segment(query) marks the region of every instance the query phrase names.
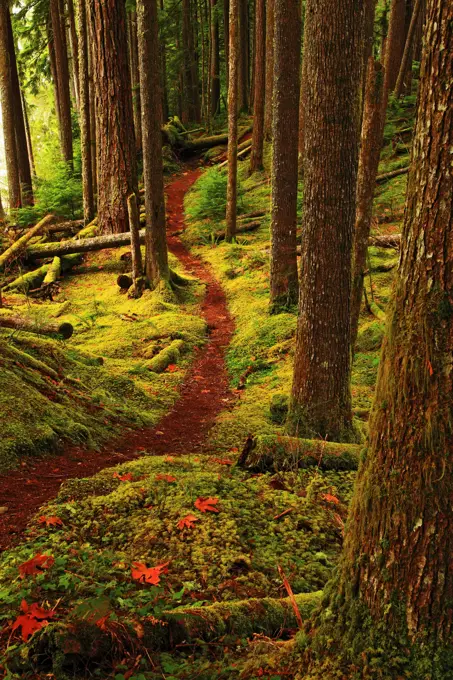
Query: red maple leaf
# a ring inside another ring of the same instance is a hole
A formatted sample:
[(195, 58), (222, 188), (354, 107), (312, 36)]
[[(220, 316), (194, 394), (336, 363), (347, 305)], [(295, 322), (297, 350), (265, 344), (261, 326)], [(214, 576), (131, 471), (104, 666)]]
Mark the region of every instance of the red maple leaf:
[(157, 481), (161, 481), (161, 480), (165, 481), (169, 483), (173, 483), (177, 481), (176, 477), (173, 476), (168, 474), (163, 474), (161, 473), (156, 475), (155, 480)]
[(199, 497), (194, 504), (196, 508), (203, 512), (213, 512), (218, 513), (220, 509), (214, 507), (218, 502), (218, 498), (214, 498), (210, 497), (209, 498)]
[(40, 524), (44, 524), (47, 526), (62, 526), (63, 524), (62, 520), (59, 517), (55, 516), (51, 516), (49, 517), (45, 516), (41, 516), (38, 521)]
[(186, 529), (184, 528), (190, 529), (194, 528), (194, 523), (199, 520), (197, 517), (192, 514), (189, 514), (183, 518), (179, 521), (177, 525), (178, 529), (182, 530)]
[(23, 642), (26, 641), (33, 633), (49, 624), (47, 619), (54, 617), (55, 613), (53, 610), (46, 611), (34, 602), (29, 606), (25, 600), (22, 600), (21, 609), (24, 613), (17, 617), (16, 621), (13, 623), (12, 630), (14, 631), (19, 628), (21, 628)]
[(116, 478), (123, 482), (127, 481), (131, 481), (133, 480), (133, 476), (132, 473), (125, 473), (124, 475), (120, 475), (117, 471), (113, 474), (113, 478)]
[(141, 582), (156, 585), (160, 584), (160, 575), (168, 572), (167, 566), (170, 562), (150, 568), (147, 568), (145, 564), (137, 562), (132, 563), (132, 578)]
[(333, 495), (329, 494), (322, 494), (322, 498), (326, 501), (337, 505), (340, 503), (339, 499)]
[(20, 577), (24, 578), (29, 575), (33, 575), (41, 572), (45, 569), (49, 568), (54, 564), (54, 560), (53, 556), (47, 555), (41, 555), (39, 552), (36, 556), (18, 566)]

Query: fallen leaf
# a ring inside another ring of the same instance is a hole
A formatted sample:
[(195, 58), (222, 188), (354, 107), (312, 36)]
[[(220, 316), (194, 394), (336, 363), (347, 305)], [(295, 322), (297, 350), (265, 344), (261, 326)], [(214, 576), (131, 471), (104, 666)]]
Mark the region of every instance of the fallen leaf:
[(175, 364), (169, 364), (167, 368), (168, 372), (172, 373), (177, 371), (178, 370), (178, 366)]
[(322, 494), (323, 501), (324, 500), (328, 502), (331, 503), (338, 505), (340, 502), (338, 498), (333, 495), (329, 494)]
[(160, 582), (160, 575), (168, 572), (167, 566), (169, 562), (155, 567), (149, 568), (143, 563), (135, 562), (132, 566), (132, 578), (140, 582), (154, 585), (158, 585)]
[(214, 506), (218, 503), (218, 499), (210, 497), (208, 498), (203, 497), (199, 497), (194, 504), (196, 508), (202, 512), (213, 512), (218, 513), (219, 509)]
[(40, 524), (44, 524), (47, 526), (62, 526), (63, 524), (62, 520), (59, 517), (55, 516), (51, 516), (49, 517), (45, 516), (41, 516), (38, 521)]
[(133, 476), (132, 473), (125, 473), (124, 475), (120, 475), (117, 471), (113, 474), (113, 478), (116, 478), (123, 482), (127, 481), (131, 481), (133, 480)]
[(174, 456), (168, 455), (167, 455), (164, 460), (164, 461), (169, 463), (173, 463), (175, 460)]
[(12, 626), (12, 630), (14, 631), (21, 627), (22, 640), (25, 641), (35, 632), (48, 624), (48, 619), (52, 618), (56, 613), (52, 610), (46, 611), (33, 602), (30, 606), (25, 600), (22, 600), (21, 607), (23, 614), (17, 617)]
[(45, 569), (49, 568), (54, 564), (54, 560), (53, 556), (47, 555), (41, 555), (39, 552), (36, 556), (18, 566), (20, 577), (24, 578), (29, 575), (33, 575), (41, 572)]
[(173, 476), (168, 474), (163, 474), (161, 473), (156, 475), (155, 480), (157, 481), (161, 481), (161, 480), (165, 481), (169, 483), (173, 483), (177, 481), (177, 478)]
[(194, 523), (200, 519), (191, 514), (189, 514), (183, 518), (179, 521), (177, 525), (178, 529), (182, 530), (186, 528), (190, 529), (194, 528)]

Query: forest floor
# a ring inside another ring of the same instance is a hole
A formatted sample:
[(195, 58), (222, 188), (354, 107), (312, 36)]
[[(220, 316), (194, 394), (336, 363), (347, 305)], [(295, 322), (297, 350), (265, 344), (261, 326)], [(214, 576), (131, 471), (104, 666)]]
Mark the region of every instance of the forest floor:
[[(11, 406), (11, 418), (31, 439), (36, 422), (30, 412), (19, 422), (14, 412), (24, 394), (32, 390), (40, 418), (67, 443), (63, 455), (42, 457), (46, 444), (26, 455), (21, 449), (0, 448), (0, 467), (10, 466), (0, 480), (0, 503), (8, 508), (0, 517), (4, 552), (0, 559), (0, 677), (6, 678), (112, 678), (116, 680), (207, 680), (245, 678), (289, 679), (297, 674), (297, 622), (285, 583), (288, 578), (303, 618), (315, 607), (341, 551), (342, 533), (355, 475), (353, 471), (323, 471), (318, 467), (253, 474), (234, 465), (247, 434), (283, 434), (283, 427), (272, 414), (272, 407), (290, 388), (297, 309), (272, 316), (268, 315), (269, 187), (265, 174), (248, 178), (247, 163), (240, 163), (240, 213), (263, 210), (260, 229), (240, 237), (235, 244), (217, 243), (213, 235), (223, 226), (223, 207), (216, 193), (217, 170), (185, 169), (166, 187), (171, 263), (192, 283), (174, 296), (165, 291), (145, 295), (141, 301), (126, 301), (112, 284), (120, 268), (116, 252), (93, 256), (62, 285), (62, 298), (72, 304), (68, 320), (77, 322), (78, 335), (65, 346), (13, 336), (8, 342), (62, 372), (57, 385), (35, 368), (17, 362), (0, 366), (0, 398), (12, 380), (21, 379), (23, 387)], [(397, 264), (397, 252), (371, 249), (366, 291), (375, 311), (364, 308), (353, 376), (354, 406), (366, 435), (366, 414), (372, 401), (383, 329), (382, 311), (387, 303), (394, 271), (379, 271), (379, 267)], [(405, 182), (400, 176), (377, 191), (375, 234), (400, 232)], [(149, 374), (146, 361), (175, 337), (183, 337), (188, 351), (160, 375)], [(407, 150), (392, 128), (380, 171), (384, 172), (408, 161)], [(68, 423), (94, 430), (90, 438), (75, 444)], [(43, 318), (53, 318), (56, 303), (39, 306)], [(20, 310), (22, 299), (11, 296), (6, 303)], [(82, 386), (76, 392), (68, 374)], [(105, 359), (103, 367), (94, 361), (100, 354)], [(283, 658), (273, 658), (283, 648)]]

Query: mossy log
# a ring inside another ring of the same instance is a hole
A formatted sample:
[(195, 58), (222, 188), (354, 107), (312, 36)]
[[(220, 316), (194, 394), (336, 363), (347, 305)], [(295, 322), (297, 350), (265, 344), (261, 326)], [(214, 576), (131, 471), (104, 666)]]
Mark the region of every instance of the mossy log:
[(408, 167), (401, 168), (376, 176), (376, 184), (381, 184), (391, 179), (408, 173), (409, 169), (409, 165)]
[(56, 256), (51, 264), (50, 264), (42, 284), (50, 284), (56, 282), (59, 278), (61, 274), (61, 257)]
[(58, 380), (59, 378), (58, 373), (52, 368), (45, 363), (37, 359), (28, 353), (18, 349), (9, 344), (2, 343), (1, 352), (2, 359), (7, 359), (16, 364), (29, 367), (54, 380)]
[(97, 217), (85, 227), (80, 230), (74, 237), (74, 240), (78, 240), (83, 239), (94, 237), (98, 234), (98, 219)]
[(0, 269), (4, 267), (11, 260), (19, 255), (25, 250), (28, 243), (32, 238), (42, 233), (46, 225), (50, 224), (54, 218), (52, 215), (47, 215), (36, 225), (29, 230), (9, 247), (5, 252), (0, 255)]
[[(178, 129), (173, 120), (163, 126), (162, 131), (164, 142), (168, 144), (173, 148), (183, 154), (195, 153), (218, 146), (228, 144), (228, 133), (210, 136), (206, 136), (195, 139), (186, 139), (186, 135), (187, 131)], [(239, 139), (252, 130), (252, 125), (241, 129), (239, 135)]]
[[(243, 157), (247, 155), (251, 150), (252, 146), (251, 142), (249, 142), (242, 150), (238, 150), (237, 157), (238, 159)], [(219, 164), (217, 167), (219, 170), (228, 165), (228, 159)]]
[(0, 327), (42, 335), (59, 336), (65, 339), (69, 339), (73, 334), (73, 325), (67, 322), (59, 323), (43, 323), (36, 319), (26, 318), (19, 316), (12, 316), (0, 315)]
[(180, 357), (180, 353), (184, 350), (185, 345), (184, 340), (178, 339), (173, 341), (172, 341), (170, 345), (162, 350), (152, 359), (145, 364), (147, 369), (155, 373), (161, 373), (165, 371), (169, 365), (177, 363)]
[(321, 440), (312, 440), (300, 439), (292, 437), (268, 435), (248, 438), (240, 455), (237, 465), (250, 471), (255, 472), (292, 470), (300, 468), (318, 467), (323, 470), (335, 470), (340, 471), (357, 470), (361, 448), (359, 445), (328, 442)]
[[(40, 287), (52, 265), (50, 264), (46, 264), (32, 271), (26, 273), (17, 278), (3, 288), (4, 291), (11, 291), (16, 290), (20, 292), (26, 293), (29, 291)], [(82, 258), (80, 254), (76, 253), (61, 258), (61, 272), (64, 273), (81, 262)]]
[[(28, 258), (40, 259), (57, 256), (79, 253), (91, 252), (130, 245), (131, 241), (131, 235), (129, 231), (121, 234), (112, 234), (80, 240), (71, 240), (34, 246), (29, 247), (26, 252)], [(145, 243), (145, 229), (139, 231), (139, 237), (141, 245)]]
[[(253, 221), (245, 224), (241, 224), (237, 227), (235, 236), (255, 231), (261, 226), (261, 221)], [(214, 232), (214, 237), (215, 241), (221, 241), (225, 239), (225, 230)]]

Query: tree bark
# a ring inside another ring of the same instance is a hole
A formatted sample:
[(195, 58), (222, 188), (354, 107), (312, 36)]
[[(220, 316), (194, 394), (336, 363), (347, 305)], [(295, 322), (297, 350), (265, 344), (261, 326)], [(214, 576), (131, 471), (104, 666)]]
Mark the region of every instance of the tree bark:
[(2, 110), (2, 121), (3, 127), (4, 143), (9, 195), (9, 209), (12, 210), (21, 207), (20, 177), (15, 132), (12, 83), (11, 76), (12, 69), (8, 47), (8, 25), (9, 9), (7, 0), (0, 0), (0, 98)]
[(78, 41), (74, 11), (73, 0), (66, 0), (68, 9), (69, 29), (69, 34), (72, 58), (74, 86), (75, 102), (78, 112), (80, 109), (80, 92), (79, 59), (79, 52)]
[(238, 96), (238, 103), (240, 111), (249, 112), (249, 36), (248, 15), (248, 0), (239, 0), (238, 12), (239, 14), (239, 44), (238, 81), (239, 85)]
[(300, 82), (301, 25), (299, 0), (275, 0), (274, 80), (274, 91), (272, 179), (271, 230), (270, 297), (270, 308), (274, 313), (297, 302), (298, 295), (297, 242), (297, 233), (298, 149), (296, 141), (298, 137)]
[(32, 177), (27, 142), (27, 138), (22, 101), (22, 94), (17, 65), (14, 39), (10, 14), (8, 10), (7, 14), (8, 32), (8, 45), (12, 94), (12, 104), (14, 112), (14, 118), (17, 156), (21, 188), (22, 202), (24, 204), (33, 205), (33, 200)]
[(89, 88), (88, 36), (87, 25), (86, 4), (85, 0), (77, 0), (78, 32), (78, 39), (79, 89), (80, 134), (81, 139), (82, 173), (82, 181), (84, 212), (84, 218), (86, 225), (93, 220), (95, 213), (93, 186), (93, 174), (91, 144), (90, 109)]
[(229, 78), (229, 0), (223, 0), (223, 11), (224, 33), (224, 51), (225, 61), (226, 83), (227, 88), (228, 90)]
[(226, 220), (226, 228), (225, 237), (227, 242), (231, 242), (235, 236), (237, 225), (237, 157), (238, 135), (239, 55), (239, 0), (230, 0), (229, 29), (229, 54), (230, 58), (229, 65), (228, 110), (228, 174)]
[(124, 0), (89, 0), (89, 7), (92, 30), (93, 51), (94, 55), (93, 65), (94, 85), (96, 101), (98, 165), (98, 212), (100, 229), (104, 233), (117, 233), (126, 231), (128, 227), (127, 197), (137, 191), (136, 163), (131, 88), (127, 52), (126, 15)]
[(211, 56), (210, 61), (211, 71), (210, 80), (211, 84), (210, 111), (211, 117), (215, 117), (219, 113), (220, 107), (220, 65), (219, 42), (219, 22), (217, 8), (217, 0), (210, 0), (211, 14), (211, 39), (210, 43), (211, 51)]
[(27, 103), (22, 89), (21, 91), (21, 96), (22, 108), (24, 120), (26, 136), (27, 148), (31, 173), (32, 177), (36, 177), (36, 171), (34, 157), (29, 120), (28, 114)]
[(352, 272), (352, 251), (356, 204), (356, 192), (361, 114), (360, 97), (363, 50), (363, 3), (359, 0), (308, 0), (305, 17), (304, 57), (306, 64), (302, 89), (305, 103), (304, 226), (301, 255), (301, 279), (294, 373), (288, 425), (289, 432), (301, 436), (316, 436), (335, 441), (347, 441), (356, 437), (353, 430), (350, 385), (351, 363), (350, 338), (350, 307)]
[(411, 21), (408, 32), (402, 60), (398, 77), (395, 87), (395, 97), (398, 98), (401, 96), (405, 82), (405, 78), (407, 73), (407, 69), (412, 67), (413, 43), (423, 0), (416, 0), (412, 15)]
[(190, 0), (182, 0), (182, 33), (183, 49), (184, 71), (184, 95), (187, 101), (188, 107), (188, 120), (196, 122), (200, 122), (200, 112), (199, 91), (198, 72), (194, 47), (191, 20), (191, 5)]
[(136, 194), (131, 194), (128, 198), (128, 205), (129, 223), (131, 239), (131, 261), (132, 267), (133, 289), (132, 297), (140, 297), (143, 291), (144, 287), (143, 267), (140, 242), (139, 227), (140, 222), (139, 217), (139, 212)]
[(138, 44), (137, 27), (137, 17), (136, 12), (130, 12), (128, 21), (129, 33), (130, 67), (133, 105), (134, 129), (135, 133), (136, 151), (141, 153), (142, 147), (141, 114), (140, 80), (139, 73)]
[(254, 121), (250, 167), (250, 174), (263, 169), (264, 124), (265, 106), (265, 70), (266, 22), (266, 7), (265, 0), (256, 0), (255, 39), (255, 59), (254, 82)]
[[(162, 35), (160, 38), (160, 49), (161, 71), (161, 79), (162, 101), (162, 122), (164, 123), (168, 120), (169, 116), (168, 90), (167, 83), (167, 77), (166, 44), (165, 37)], [(164, 10), (164, 0), (160, 0), (160, 9), (162, 13)]]
[(405, 0), (392, 0), (389, 23), (389, 28), (386, 43), (385, 66), (385, 75), (384, 88), (389, 94), (394, 90), (404, 50), (405, 36)]
[(265, 110), (264, 133), (266, 141), (271, 141), (272, 135), (273, 107), (273, 92), (274, 70), (274, 44), (275, 22), (274, 18), (275, 6), (275, 0), (266, 0), (266, 36), (265, 59), (265, 67), (266, 71), (265, 78)]
[(365, 106), (365, 102), (367, 82), (368, 67), (369, 59), (372, 55), (374, 42), (374, 29), (375, 15), (377, 0), (365, 0), (364, 9), (364, 46), (363, 55), (362, 76), (361, 80), (362, 84), (362, 115)]
[(366, 259), (372, 220), (374, 193), (382, 145), (385, 120), (385, 113), (383, 83), (383, 70), (381, 64), (370, 57), (367, 72), (367, 84), (362, 129), (362, 140), (360, 154), (357, 187), (357, 205), (354, 238), (352, 291), (351, 306), (351, 346), (354, 351), (358, 331), (359, 320), (363, 291), (364, 272), (366, 268)]
[[(453, 470), (453, 380), (452, 365), (453, 345), (451, 292), (453, 288), (453, 181), (450, 150), (453, 143), (453, 88), (445, 86), (453, 72), (453, 5), (442, 0), (428, 0), (417, 118), (407, 196), (400, 265), (393, 292), (370, 425), (370, 437), (357, 480), (346, 531), (343, 555), (335, 580), (328, 587), (329, 622), (322, 623), (315, 637), (322, 643), (328, 638), (330, 653), (339, 656), (344, 677), (361, 676), (371, 657), (367, 650), (379, 650), (379, 673), (381, 677), (447, 678), (451, 674), (453, 573), (449, 565), (453, 535), (453, 512), (451, 502)], [(395, 658), (394, 649), (402, 650), (400, 659)], [(360, 639), (360, 648), (351, 642)]]
[[(73, 239), (65, 241), (46, 243), (29, 246), (26, 250), (26, 255), (28, 259), (43, 259), (51, 257), (91, 252), (120, 247), (131, 244), (131, 236), (130, 232), (125, 232), (120, 234), (111, 234), (90, 238), (85, 238), (78, 240)], [(145, 244), (145, 229), (141, 229), (139, 233), (140, 243)]]
[(140, 82), (142, 97), (142, 126), (145, 202), (147, 220), (146, 233), (146, 257), (145, 270), (151, 288), (155, 288), (161, 279), (168, 281), (170, 276), (166, 237), (166, 223), (163, 172), (161, 122), (161, 99), (159, 71), (159, 43), (156, 0), (138, 0), (138, 26), (140, 77)]
[(73, 334), (73, 326), (69, 323), (66, 322), (58, 324), (47, 323), (43, 324), (33, 320), (17, 316), (8, 316), (0, 315), (0, 328), (7, 328), (44, 335), (58, 335), (65, 339), (69, 339)]
[(67, 56), (65, 29), (61, 15), (59, 0), (50, 0), (50, 13), (51, 19), (53, 47), (55, 58), (55, 74), (57, 82), (58, 103), (60, 126), (60, 134), (62, 154), (65, 161), (72, 166), (73, 160), (73, 150), (71, 108), (69, 81), (68, 54)]

